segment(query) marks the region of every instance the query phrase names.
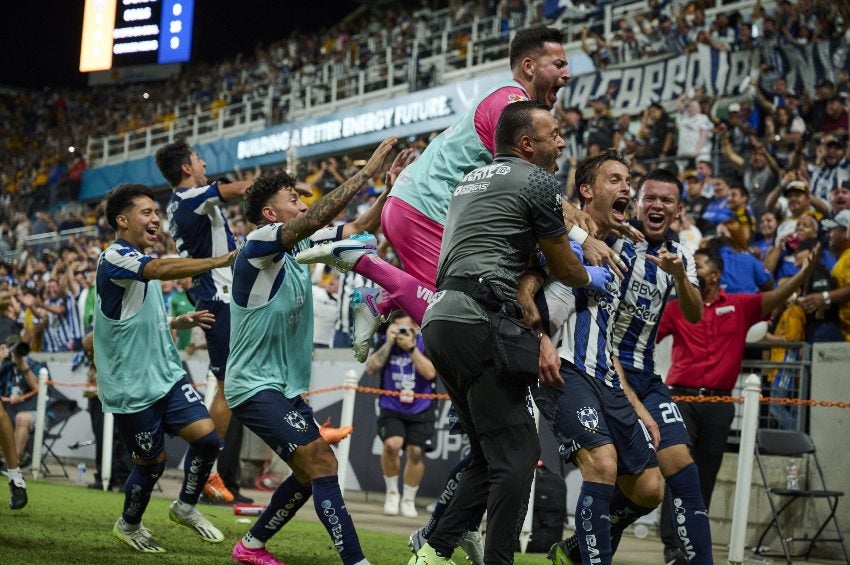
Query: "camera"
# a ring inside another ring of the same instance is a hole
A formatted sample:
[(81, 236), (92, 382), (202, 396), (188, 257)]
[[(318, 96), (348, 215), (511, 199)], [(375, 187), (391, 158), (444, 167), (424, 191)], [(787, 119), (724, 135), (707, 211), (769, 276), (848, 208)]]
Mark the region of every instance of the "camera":
[(31, 349), (28, 343), (22, 340), (17, 336), (11, 336), (6, 340), (5, 344), (8, 348), (9, 352), (18, 358), (25, 357), (29, 354)]
[(400, 327), (397, 332), (401, 335), (407, 335), (407, 334), (412, 332), (412, 329), (409, 327)]

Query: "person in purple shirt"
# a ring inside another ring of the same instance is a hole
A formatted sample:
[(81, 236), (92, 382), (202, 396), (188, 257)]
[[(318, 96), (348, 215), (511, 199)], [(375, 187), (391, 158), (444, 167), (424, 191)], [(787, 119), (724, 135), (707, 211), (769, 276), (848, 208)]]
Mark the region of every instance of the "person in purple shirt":
[[(386, 486), (384, 515), (401, 515), (412, 518), (418, 515), (415, 505), (415, 496), (424, 473), (424, 453), (429, 450), (434, 432), (436, 415), (434, 401), (417, 395), (434, 393), (436, 388), (436, 369), (425, 353), (424, 342), (418, 327), (408, 315), (401, 311), (391, 313), (384, 343), (367, 358), (366, 367), (368, 372), (380, 374), (380, 388), (388, 392), (382, 395), (379, 402), (380, 412), (377, 425), (377, 432), (383, 443), (381, 466)], [(403, 448), (406, 457), (402, 494), (398, 489), (398, 477), (401, 470), (400, 453)]]

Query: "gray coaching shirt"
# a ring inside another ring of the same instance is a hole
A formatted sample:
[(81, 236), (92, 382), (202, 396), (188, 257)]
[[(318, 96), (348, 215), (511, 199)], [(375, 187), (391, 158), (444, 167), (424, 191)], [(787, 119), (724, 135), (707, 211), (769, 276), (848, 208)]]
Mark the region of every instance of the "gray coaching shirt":
[[(539, 239), (556, 237), (565, 233), (559, 185), (552, 173), (517, 157), (499, 154), (493, 162), (468, 173), (454, 191), (449, 208), (442, 243), (437, 276), (438, 285), (446, 277), (483, 278), (493, 282), (512, 298), (516, 297), (518, 279), (526, 267)], [(432, 320), (445, 320), (466, 323), (476, 323), (488, 319), (487, 312), (476, 302), (459, 291), (444, 291), (436, 294), (424, 315), (423, 326)]]

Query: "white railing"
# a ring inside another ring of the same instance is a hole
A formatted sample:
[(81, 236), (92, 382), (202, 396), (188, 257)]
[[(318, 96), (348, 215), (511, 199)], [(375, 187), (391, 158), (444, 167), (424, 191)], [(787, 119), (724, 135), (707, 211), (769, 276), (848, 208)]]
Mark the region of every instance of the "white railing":
[[(502, 19), (498, 16), (475, 17), (471, 22), (454, 23), (445, 11), (440, 11), (429, 23), (427, 37), (411, 40), (411, 55), (402, 57), (392, 45), (384, 45), (379, 37), (355, 37), (362, 46), (369, 44), (379, 50), (365, 70), (354, 69), (351, 60), (346, 60), (348, 72), (336, 73), (331, 63), (321, 66), (313, 77), (295, 73), (280, 85), (272, 85), (262, 97), (246, 96), (243, 101), (217, 109), (200, 109), (188, 115), (185, 102), (175, 113), (178, 117), (172, 121), (101, 138), (88, 139), (86, 154), (94, 167), (151, 155), (157, 147), (183, 136), (197, 143), (259, 130), (276, 124), (331, 112), (427, 87), (507, 68), (509, 33), (501, 29)], [(572, 25), (564, 16), (553, 23), (568, 30), (570, 38), (579, 27), (601, 25), (609, 35), (617, 20), (647, 10), (647, 0), (606, 4), (601, 18)], [(751, 9), (756, 0), (743, 0), (707, 10), (707, 18), (713, 18), (717, 13)], [(567, 51), (580, 50), (580, 41), (574, 39), (565, 45)], [(523, 27), (531, 24), (529, 13)]]

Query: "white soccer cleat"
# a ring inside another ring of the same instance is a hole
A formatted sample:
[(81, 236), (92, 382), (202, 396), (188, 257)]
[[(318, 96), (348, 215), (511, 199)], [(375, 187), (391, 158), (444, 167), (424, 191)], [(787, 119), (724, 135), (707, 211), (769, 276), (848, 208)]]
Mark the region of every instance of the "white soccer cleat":
[(466, 553), (468, 561), (474, 565), (484, 565), (484, 550), (481, 535), (477, 530), (469, 530), (464, 536), (461, 541), (460, 548)]
[(115, 537), (135, 550), (146, 553), (164, 553), (167, 551), (157, 543), (149, 530), (140, 524), (138, 528), (134, 530), (128, 530), (123, 518), (119, 518), (115, 524), (112, 532)]
[(385, 501), (383, 511), (384, 515), (395, 516), (399, 515), (400, 507), (400, 494), (396, 492), (394, 493), (386, 493), (385, 497)]
[(414, 518), (418, 517), (418, 512), (415, 506), (415, 501), (408, 499), (402, 499), (400, 506), (400, 512), (402, 516), (409, 518)]
[(361, 363), (365, 362), (369, 352), (373, 336), (383, 319), (377, 308), (377, 301), (381, 291), (379, 288), (358, 287), (352, 293), (350, 303), (353, 310), (353, 319), (350, 331), (351, 344), (356, 360)]
[(296, 261), (303, 264), (318, 263), (323, 263), (331, 265), (341, 272), (351, 271), (358, 260), (366, 254), (375, 254), (377, 250), (377, 241), (374, 235), (364, 232), (342, 240), (330, 242), (313, 246), (297, 254)]
[(202, 540), (211, 543), (221, 543), (224, 539), (224, 535), (202, 514), (195, 507), (188, 513), (181, 511), (178, 501), (174, 501), (169, 508), (169, 518), (174, 522), (192, 529), (200, 536)]

